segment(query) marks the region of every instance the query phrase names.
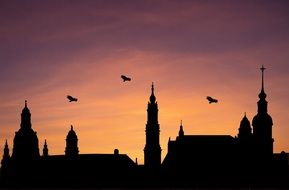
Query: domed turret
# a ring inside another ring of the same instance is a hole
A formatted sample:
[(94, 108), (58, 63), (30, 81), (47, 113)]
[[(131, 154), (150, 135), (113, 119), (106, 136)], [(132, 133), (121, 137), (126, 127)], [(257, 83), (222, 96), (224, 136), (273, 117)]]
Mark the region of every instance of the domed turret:
[(27, 101), (25, 99), (25, 105), (22, 111), (21, 116), (21, 121), (20, 128), (15, 134), (13, 148), (12, 158), (18, 160), (33, 160), (38, 159), (40, 155), (39, 152), (38, 140), (37, 133), (32, 129), (31, 120), (31, 115), (30, 110), (29, 110), (27, 105)]
[(31, 115), (30, 111), (27, 106), (27, 100), (25, 100), (25, 105), (22, 111), (21, 116), (21, 123), (20, 125), (21, 129), (26, 130), (31, 128), (32, 127), (31, 122)]
[(251, 132), (252, 129), (251, 128), (250, 122), (246, 116), (246, 112), (243, 118), (240, 123), (238, 138), (242, 140), (248, 139), (250, 138), (252, 133)]
[(69, 132), (68, 133), (66, 140), (66, 145), (65, 154), (68, 156), (73, 157), (77, 155), (78, 155), (79, 152), (78, 147), (78, 139), (76, 134), (74, 130), (73, 131), (73, 127), (71, 124), (71, 128)]

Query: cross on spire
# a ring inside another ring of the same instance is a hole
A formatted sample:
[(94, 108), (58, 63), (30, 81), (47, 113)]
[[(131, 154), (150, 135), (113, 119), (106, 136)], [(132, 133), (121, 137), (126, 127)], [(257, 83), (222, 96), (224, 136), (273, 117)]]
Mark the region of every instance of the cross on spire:
[(262, 73), (262, 89), (260, 90), (264, 91), (264, 70), (267, 68), (264, 68), (263, 64), (262, 67), (260, 69)]

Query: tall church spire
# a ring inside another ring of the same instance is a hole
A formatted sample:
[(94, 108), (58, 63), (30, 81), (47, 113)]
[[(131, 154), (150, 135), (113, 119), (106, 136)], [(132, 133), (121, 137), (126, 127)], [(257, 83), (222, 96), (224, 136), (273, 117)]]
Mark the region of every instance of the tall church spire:
[(182, 124), (182, 119), (181, 122), (179, 132), (179, 137), (183, 137), (184, 136), (184, 132)]
[(156, 99), (155, 95), (154, 94), (154, 85), (152, 82), (151, 91), (150, 102), (153, 103), (155, 103)]
[(158, 105), (156, 101), (156, 98), (154, 94), (154, 85), (152, 82), (150, 100), (148, 103), (147, 114), (146, 135), (146, 142), (144, 150), (144, 165), (148, 168), (152, 169), (156, 169), (160, 167), (161, 161), (161, 149), (159, 141), (159, 137), (160, 129), (158, 121)]
[(262, 67), (260, 69), (262, 73), (262, 78), (261, 91), (259, 95), (260, 100), (261, 99), (265, 99), (266, 98), (266, 94), (264, 90), (264, 70), (267, 68), (264, 68), (263, 64)]
[(260, 69), (262, 74), (261, 77), (262, 75), (261, 91), (259, 94), (258, 109), (258, 113), (262, 114), (267, 113), (267, 103), (266, 98), (267, 96), (264, 90), (264, 70), (267, 68), (264, 68), (263, 64), (262, 67)]
[(253, 136), (257, 145), (256, 151), (257, 150), (269, 156), (273, 154), (273, 147), (272, 128), (273, 122), (271, 117), (267, 112), (267, 106), (268, 102), (266, 100), (266, 96), (267, 96), (264, 89), (264, 71), (265, 69), (263, 64), (261, 68), (260, 68), (262, 76), (261, 91), (259, 94), (259, 100), (257, 103), (258, 107), (257, 114), (253, 119), (252, 123), (253, 127)]

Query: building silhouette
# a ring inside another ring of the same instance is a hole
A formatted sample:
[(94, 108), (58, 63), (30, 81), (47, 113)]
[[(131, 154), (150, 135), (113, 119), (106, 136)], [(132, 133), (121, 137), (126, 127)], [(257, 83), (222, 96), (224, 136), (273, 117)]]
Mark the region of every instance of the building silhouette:
[(185, 127), (181, 121), (178, 134), (174, 141), (170, 137), (167, 146), (168, 151), (161, 164), (160, 127), (158, 120), (158, 106), (154, 92), (154, 85), (152, 84), (147, 110), (147, 122), (145, 130), (146, 140), (144, 150), (144, 165), (140, 165), (132, 160), (125, 154), (120, 154), (118, 148), (111, 154), (79, 154), (78, 138), (72, 124), (66, 138), (65, 155), (49, 155), (47, 142), (45, 139), (42, 156), (39, 152), (37, 133), (32, 129), (31, 120), (31, 114), (26, 101), (22, 111), (20, 128), (15, 134), (12, 155), (10, 156), (7, 139), (4, 146), (4, 152), (1, 164), (1, 186), (6, 187), (71, 187), (78, 188), (91, 187), (96, 188), (111, 187), (156, 188), (160, 187), (173, 188), (187, 187), (191, 188), (208, 187), (242, 187), (246, 188), (257, 187), (289, 188), (288, 169), (288, 154), (283, 151), (279, 153), (273, 153), (273, 147), (272, 128), (273, 124), (271, 116), (268, 114), (266, 96), (264, 85), (264, 66), (261, 70), (262, 77), (256, 116), (252, 120), (253, 131), (246, 113), (241, 120), (237, 136), (223, 135), (189, 135), (185, 133)]
[(161, 163), (161, 148), (159, 142), (160, 129), (158, 121), (158, 105), (156, 101), (156, 98), (154, 94), (154, 86), (152, 83), (150, 100), (148, 103), (147, 114), (146, 135), (146, 142), (144, 150), (144, 164), (146, 168), (151, 169), (155, 169), (160, 167)]
[(66, 144), (65, 155), (69, 157), (75, 157), (79, 154), (78, 145), (78, 139), (76, 134), (74, 130), (73, 131), (73, 127), (71, 124), (71, 128), (69, 132), (68, 133), (66, 140)]

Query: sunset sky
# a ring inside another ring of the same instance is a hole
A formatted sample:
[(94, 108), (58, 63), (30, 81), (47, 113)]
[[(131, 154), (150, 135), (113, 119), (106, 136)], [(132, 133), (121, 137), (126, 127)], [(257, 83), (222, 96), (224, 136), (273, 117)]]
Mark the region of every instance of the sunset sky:
[[(138, 158), (139, 163), (143, 163), (143, 150), (145, 142), (146, 109), (150, 94), (151, 82), (155, 83), (155, 93), (159, 106), (160, 142), (162, 149), (162, 160), (166, 154), (168, 138), (175, 139), (182, 119), (185, 134), (202, 134), (213, 135), (218, 134), (237, 135), (240, 122), (246, 112), (250, 122), (256, 113), (258, 97), (261, 86), (261, 73), (259, 69), (263, 64), (265, 68), (265, 91), (267, 95), (268, 111), (273, 119), (274, 152), (289, 151), (289, 30), (289, 1), (285, 0), (258, 1), (252, 0), (221, 1), (207, 0), (88, 0), (81, 1), (67, 0), (51, 0), (47, 1), (29, 0), (10, 1), (2, 0), (0, 6), (0, 153), (1, 159), (5, 142), (7, 138), (11, 154), (15, 132), (20, 128), (20, 115), (26, 99), (32, 115), (32, 127), (38, 134), (40, 151), (42, 155), (43, 142), (47, 139), (49, 154), (64, 154), (66, 136), (72, 123), (78, 136), (80, 153), (112, 153), (115, 148), (133, 159)], [(218, 104), (209, 104), (205, 98), (209, 95), (218, 99)], [(70, 104), (66, 98), (67, 94), (74, 96), (80, 100)], [(120, 77), (123, 74), (132, 77), (132, 81), (123, 83)]]

